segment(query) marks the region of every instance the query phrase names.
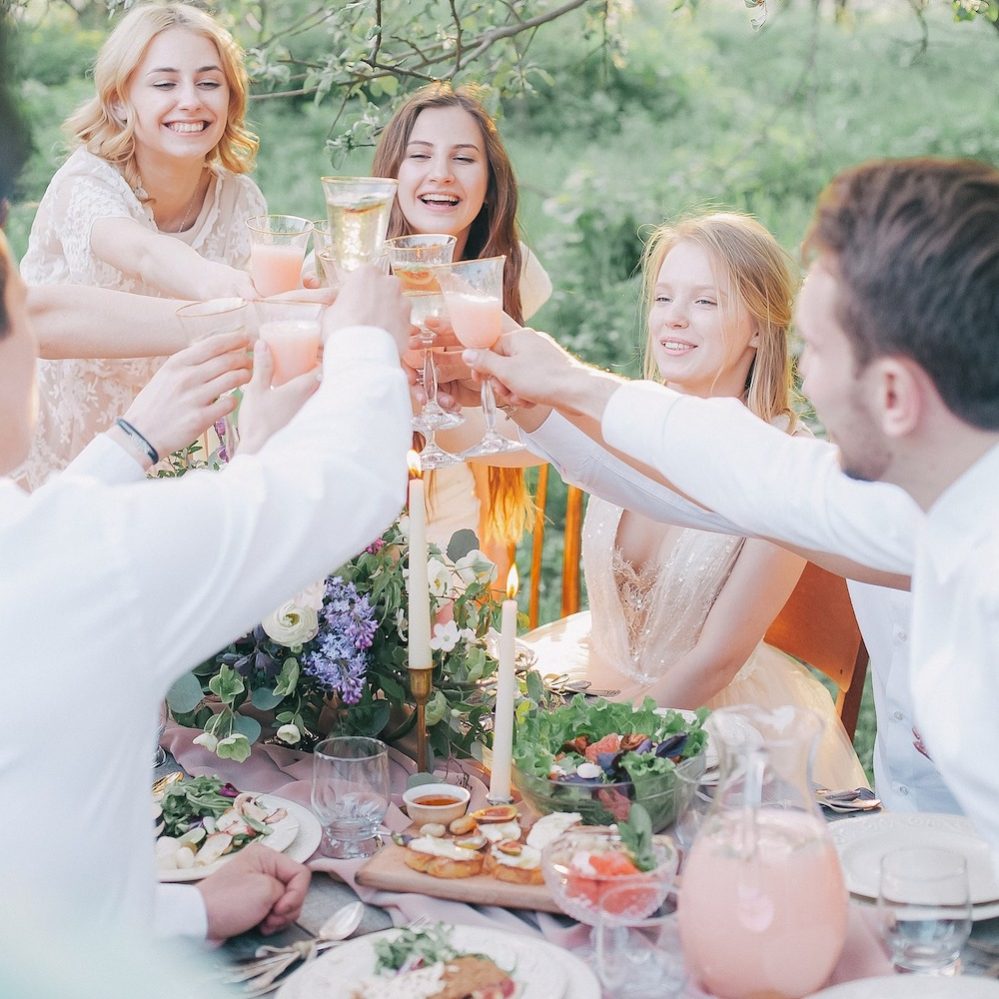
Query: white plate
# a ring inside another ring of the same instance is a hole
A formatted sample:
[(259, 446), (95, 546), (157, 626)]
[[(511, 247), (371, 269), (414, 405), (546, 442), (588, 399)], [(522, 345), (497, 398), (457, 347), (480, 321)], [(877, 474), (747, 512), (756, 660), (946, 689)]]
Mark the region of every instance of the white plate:
[[(458, 950), (486, 955), (511, 974), (522, 988), (517, 999), (599, 999), (600, 993), (596, 980), (585, 964), (550, 943), (527, 936), (483, 927), (455, 926), (451, 928), (451, 941)], [(314, 999), (318, 996), (348, 996), (352, 985), (373, 974), (376, 962), (375, 942), (399, 935), (400, 929), (390, 929), (359, 938), (332, 950), (294, 974), (278, 992), (277, 999)]]
[(814, 994), (811, 999), (997, 999), (999, 995), (999, 982), (973, 976), (939, 977), (915, 975), (892, 975), (858, 980), (833, 986)]
[[(287, 852), (298, 837), (300, 826), (299, 816), (301, 807), (285, 799), (270, 794), (257, 794), (261, 802), (267, 809), (285, 808), (288, 813), (285, 818), (274, 824), (270, 833), (254, 841), (280, 852)], [(162, 870), (157, 868), (157, 877), (160, 882), (167, 883), (187, 882), (199, 880), (212, 874), (238, 854), (234, 853), (223, 856), (210, 865), (184, 869)], [(315, 845), (307, 856), (315, 850)]]
[[(829, 830), (840, 856), (848, 889), (851, 893), (873, 899), (878, 897), (880, 862), (885, 853), (901, 848), (928, 847), (947, 849), (964, 854), (967, 860), (971, 899), (976, 907), (999, 902), (999, 886), (992, 866), (989, 848), (965, 817), (949, 814), (884, 812), (875, 815), (861, 816), (830, 823)], [(987, 918), (977, 912), (975, 918)]]

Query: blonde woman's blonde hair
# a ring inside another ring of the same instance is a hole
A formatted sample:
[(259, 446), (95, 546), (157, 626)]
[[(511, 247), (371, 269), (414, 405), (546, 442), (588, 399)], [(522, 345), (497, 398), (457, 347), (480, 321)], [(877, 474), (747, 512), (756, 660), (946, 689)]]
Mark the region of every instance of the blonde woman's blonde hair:
[[(789, 343), (789, 331), (797, 282), (789, 257), (766, 228), (749, 215), (731, 212), (711, 212), (658, 226), (647, 241), (643, 255), (643, 296), (646, 318), (653, 302), (656, 280), (665, 257), (680, 242), (690, 242), (702, 248), (710, 259), (717, 280), (729, 303), (739, 301), (749, 314), (758, 343), (745, 385), (745, 401), (750, 411), (768, 423), (785, 416), (789, 422), (788, 431), (792, 432), (797, 422), (793, 401), (793, 369)], [(647, 331), (644, 364), (645, 378), (661, 380), (653, 354), (651, 331)]]
[(135, 189), (141, 185), (135, 158), (134, 111), (129, 104), (127, 93), (131, 78), (144, 58), (150, 44), (162, 32), (177, 28), (186, 30), (210, 40), (218, 50), (222, 70), (229, 86), (229, 104), (226, 128), (218, 144), (208, 157), (208, 163), (218, 163), (234, 173), (244, 173), (252, 169), (258, 146), (258, 138), (245, 127), (248, 86), (242, 51), (232, 35), (204, 11), (184, 3), (136, 5), (117, 25), (100, 49), (94, 68), (95, 96), (79, 107), (63, 124), (73, 141), (95, 155), (119, 166), (129, 184)]

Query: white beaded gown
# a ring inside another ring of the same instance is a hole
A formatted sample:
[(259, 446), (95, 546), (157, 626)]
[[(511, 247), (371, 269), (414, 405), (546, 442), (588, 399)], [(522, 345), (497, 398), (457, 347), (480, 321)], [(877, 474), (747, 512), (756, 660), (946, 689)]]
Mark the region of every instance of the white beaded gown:
[[(160, 297), (158, 290), (94, 257), (90, 244), (91, 228), (98, 218), (131, 218), (151, 231), (158, 232), (149, 205), (140, 201), (116, 166), (82, 148), (72, 154), (54, 176), (43, 197), (33, 223), (27, 251), (21, 263), (21, 274), (28, 285), (77, 284)], [(64, 468), (95, 435), (107, 429), (125, 410), (165, 360), (164, 356), (130, 359), (39, 360), (38, 365), (39, 413), (37, 432), (27, 461), (14, 474), (28, 489), (36, 488), (54, 471)], [(248, 267), (250, 246), (245, 220), (268, 211), (259, 187), (249, 177), (216, 167), (201, 212), (185, 232), (164, 234), (187, 243), (206, 259), (241, 268)]]
[[(695, 646), (706, 619), (741, 550), (744, 538), (686, 529), (673, 529), (672, 542), (638, 571), (624, 557), (616, 542), (623, 509), (596, 497), (590, 497), (583, 530), (583, 561), (590, 609), (544, 626), (523, 637), (538, 655), (540, 672), (567, 673), (590, 680), (595, 689), (626, 689), (636, 683), (649, 688)], [(813, 779), (833, 789), (867, 785), (865, 774), (840, 721), (829, 693), (804, 667), (775, 648), (761, 643), (727, 686), (707, 702), (711, 708), (747, 703), (770, 707), (788, 703), (817, 710), (826, 723), (813, 770)]]

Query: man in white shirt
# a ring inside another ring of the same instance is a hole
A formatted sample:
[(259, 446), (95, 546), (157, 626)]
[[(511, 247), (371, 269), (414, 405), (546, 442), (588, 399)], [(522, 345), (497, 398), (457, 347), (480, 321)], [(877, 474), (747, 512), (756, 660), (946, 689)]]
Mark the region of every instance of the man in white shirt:
[[(0, 796), (14, 807), (19, 820), (0, 824), (0, 876), (6, 903), (50, 926), (152, 927), (153, 863), (148, 806), (148, 757), (159, 704), (172, 680), (251, 627), (285, 598), (335, 568), (381, 532), (397, 513), (404, 497), (411, 406), (398, 358), (408, 332), (408, 309), (394, 280), (366, 271), (347, 283), (325, 320), (324, 383), (295, 417), (268, 440), (251, 432), (249, 446), (221, 474), (189, 474), (178, 480), (146, 481), (132, 456), (103, 434), (71, 468), (29, 496), (8, 479), (0, 479), (0, 619), (7, 661), (0, 719)], [(34, 425), (35, 345), (24, 315), (24, 288), (0, 240), (0, 475), (22, 461)], [(88, 762), (83, 773), (68, 764), (74, 757)]]
[[(618, 378), (587, 368), (535, 333), (515, 334), (503, 343), (509, 359), (470, 351), (466, 360), (502, 381), (520, 398), (555, 405), (582, 421), (596, 421), (605, 444), (656, 470), (694, 500), (767, 536), (788, 538), (901, 573), (912, 567), (911, 684), (918, 726), (931, 756), (958, 802), (994, 846), (999, 848), (999, 774), (992, 763), (999, 753), (999, 675), (990, 662), (999, 641), (999, 545), (994, 498), (999, 484), (999, 343), (995, 331), (999, 306), (999, 171), (979, 163), (917, 160), (868, 164), (839, 175), (822, 198), (809, 243), (818, 254), (798, 302), (798, 321), (805, 342), (803, 387), (838, 446), (843, 475), (833, 468), (824, 445), (774, 437), (735, 400), (696, 400), (647, 383), (625, 384)], [(924, 512), (899, 527), (897, 492), (888, 482), (904, 489)]]

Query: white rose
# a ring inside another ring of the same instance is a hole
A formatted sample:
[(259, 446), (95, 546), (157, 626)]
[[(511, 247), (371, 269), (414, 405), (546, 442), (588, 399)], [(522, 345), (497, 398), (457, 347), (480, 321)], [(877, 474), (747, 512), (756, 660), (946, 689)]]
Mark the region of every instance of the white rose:
[(431, 649), (447, 652), (451, 652), (455, 647), (459, 639), (459, 631), (453, 619), (443, 624), (437, 622), (434, 626), (434, 633), (429, 642)]
[(294, 745), (300, 742), (301, 738), (301, 733), (298, 727), (293, 724), (284, 724), (278, 728), (275, 737), (280, 741), (288, 745)]
[(437, 597), (444, 597), (449, 593), (451, 586), (451, 571), (442, 562), (435, 558), (429, 558), (427, 567), (429, 587), (431, 594)]
[(316, 610), (307, 606), (300, 606), (293, 601), (288, 601), (261, 622), (262, 629), (273, 641), (288, 647), (301, 645), (315, 637), (318, 631), (318, 615)]
[(218, 744), (218, 739), (212, 734), (207, 732), (203, 732), (192, 740), (195, 745), (202, 746), (211, 752), (214, 752)]
[(487, 584), (496, 578), (497, 569), (495, 564), (481, 551), (476, 548), (460, 558), (455, 564), (455, 573), (465, 586), (471, 585), (473, 583)]
[(308, 586), (295, 596), (291, 602), (301, 608), (309, 608), (317, 612), (321, 611), (323, 607), (323, 602), (326, 591), (326, 580), (320, 580)]

